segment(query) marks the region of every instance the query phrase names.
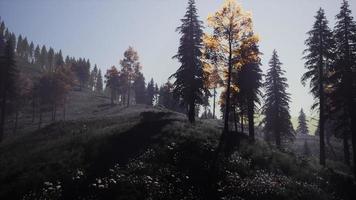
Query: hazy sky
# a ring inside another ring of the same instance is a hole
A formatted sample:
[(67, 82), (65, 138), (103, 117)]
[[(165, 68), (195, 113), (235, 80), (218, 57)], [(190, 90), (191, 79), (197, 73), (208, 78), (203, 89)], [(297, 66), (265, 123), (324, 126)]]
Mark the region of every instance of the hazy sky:
[[(92, 64), (96, 63), (105, 72), (107, 68), (113, 65), (117, 66), (125, 50), (130, 44), (138, 51), (146, 79), (153, 78), (160, 83), (166, 82), (168, 77), (177, 69), (178, 65), (177, 61), (171, 59), (177, 50), (179, 37), (175, 30), (180, 24), (180, 20), (185, 13), (187, 0), (0, 0), (0, 16), (5, 22), (10, 31), (23, 35), (36, 44), (50, 46), (57, 50), (62, 49), (64, 55), (89, 58)], [(261, 38), (260, 48), (263, 53), (262, 62), (262, 69), (266, 70), (268, 61), (271, 56), (273, 49), (277, 50), (285, 70), (289, 85), (288, 92), (292, 94), (291, 110), (293, 117), (297, 115), (302, 106), (308, 114), (315, 116), (316, 112), (310, 113), (309, 109), (314, 100), (309, 93), (309, 88), (301, 86), (300, 79), (304, 71), (302, 52), (305, 48), (304, 43), (306, 37), (305, 33), (311, 29), (316, 11), (321, 7), (325, 9), (331, 27), (334, 27), (334, 19), (339, 10), (341, 0), (240, 0), (243, 7), (253, 13), (255, 32), (259, 34)], [(208, 15), (219, 8), (224, 0), (197, 0), (198, 14), (205, 23)], [(351, 9), (356, 13), (356, 0), (350, 0)]]

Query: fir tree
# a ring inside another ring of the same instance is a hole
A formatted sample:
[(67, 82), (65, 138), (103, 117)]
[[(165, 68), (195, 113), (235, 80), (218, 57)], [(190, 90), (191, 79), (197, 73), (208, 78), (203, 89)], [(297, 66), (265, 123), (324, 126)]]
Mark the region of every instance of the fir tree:
[(3, 139), (4, 129), (6, 113), (7, 104), (10, 98), (14, 96), (15, 89), (15, 85), (17, 74), (17, 72), (14, 51), (14, 47), (11, 40), (7, 40), (5, 46), (2, 36), (0, 36), (0, 77), (1, 75), (0, 82), (0, 97), (1, 103), (0, 107), (1, 111), (0, 122), (0, 143)]
[(201, 60), (202, 36), (202, 21), (198, 20), (197, 10), (195, 4), (195, 0), (189, 0), (188, 4), (187, 11), (183, 19), (181, 21), (182, 25), (176, 29), (182, 35), (180, 39), (180, 46), (177, 55), (174, 56), (174, 58), (178, 59), (181, 65), (177, 71), (170, 77), (176, 79), (173, 85), (174, 91), (179, 97), (183, 99), (184, 103), (188, 106), (188, 110), (187, 115), (190, 122), (193, 123), (195, 122), (195, 112), (196, 104), (201, 104), (204, 91), (203, 80), (203, 72)]
[(102, 76), (100, 68), (98, 71), (96, 84), (95, 91), (100, 93), (103, 92), (103, 81)]
[(111, 69), (107, 70), (107, 72), (105, 76), (106, 80), (106, 87), (110, 89), (111, 104), (114, 105), (114, 101), (116, 100), (117, 92), (119, 85), (118, 86), (119, 80), (119, 73), (115, 66), (112, 66)]
[(59, 67), (64, 65), (63, 54), (62, 56), (62, 51), (60, 50), (59, 52), (55, 54), (55, 68)]
[(304, 109), (301, 109), (298, 119), (298, 126), (296, 131), (298, 134), (305, 135), (309, 135), (309, 132), (307, 122), (306, 116), (303, 110)]
[(283, 139), (293, 139), (293, 128), (290, 119), (289, 109), (290, 95), (286, 91), (287, 86), (288, 88), (287, 79), (284, 77), (285, 71), (281, 69), (282, 64), (279, 60), (276, 50), (274, 50), (271, 60), (269, 62), (269, 68), (267, 72), (266, 79), (264, 85), (266, 92), (264, 98), (265, 103), (262, 108), (264, 116), (263, 122), (264, 126), (264, 132), (267, 140), (269, 141), (274, 140), (278, 148), (281, 148)]
[(239, 106), (241, 106), (240, 110), (244, 110), (244, 107), (246, 107), (249, 129), (249, 137), (250, 141), (255, 141), (254, 121), (254, 117), (256, 105), (261, 103), (259, 98), (261, 95), (260, 87), (262, 86), (262, 71), (260, 68), (261, 62), (259, 49), (257, 44), (259, 40), (252, 32), (251, 36), (243, 41), (240, 50), (240, 58), (241, 67), (237, 74), (237, 87), (239, 87), (240, 98), (243, 99), (239, 102), (244, 102), (246, 105), (243, 103)]
[(34, 56), (35, 62), (36, 64), (40, 64), (41, 55), (41, 51), (39, 45), (37, 45), (34, 52)]
[(55, 55), (53, 48), (50, 48), (47, 54), (48, 58), (47, 56), (48, 65), (49, 66), (47, 66), (50, 71), (54, 71), (54, 58), (55, 60), (54, 56), (55, 57), (54, 53)]
[(88, 83), (90, 91), (91, 91), (95, 90), (96, 86), (97, 78), (98, 74), (98, 70), (96, 65), (94, 65), (94, 67), (90, 74), (89, 81)]
[(135, 94), (135, 98), (136, 104), (145, 104), (146, 102), (146, 94), (145, 79), (142, 73), (140, 71), (135, 78), (135, 79), (133, 83), (133, 89)]
[(147, 89), (146, 96), (147, 102), (145, 102), (149, 105), (153, 105), (155, 94), (155, 87), (153, 77), (150, 82), (147, 85)]
[(43, 45), (41, 49), (41, 51), (39, 63), (42, 69), (46, 67), (48, 62), (47, 51), (46, 46)]
[[(331, 116), (335, 121), (336, 128), (335, 133), (341, 132), (344, 142), (345, 159), (350, 157), (348, 149), (348, 139), (351, 135), (351, 139), (353, 154), (354, 170), (354, 174), (356, 177), (356, 101), (356, 23), (353, 18), (351, 11), (349, 7), (348, 1), (344, 0), (339, 13), (336, 17), (336, 24), (334, 30), (334, 37), (336, 44), (336, 56), (335, 63), (332, 69), (332, 74), (330, 78), (331, 92), (330, 98), (331, 100)], [(346, 163), (349, 164), (349, 159), (346, 159)]]
[(328, 22), (324, 14), (324, 10), (320, 8), (315, 18), (316, 20), (311, 31), (307, 32), (309, 37), (306, 41), (307, 49), (304, 51), (305, 66), (308, 71), (303, 75), (302, 82), (305, 86), (306, 81), (310, 79), (310, 85), (311, 91), (310, 91), (318, 102), (313, 105), (313, 109), (319, 106), (319, 120), (320, 152), (320, 164), (325, 165), (325, 136), (324, 132), (325, 116), (325, 77), (326, 73), (330, 66), (333, 57), (334, 43), (332, 36), (332, 33), (328, 26)]

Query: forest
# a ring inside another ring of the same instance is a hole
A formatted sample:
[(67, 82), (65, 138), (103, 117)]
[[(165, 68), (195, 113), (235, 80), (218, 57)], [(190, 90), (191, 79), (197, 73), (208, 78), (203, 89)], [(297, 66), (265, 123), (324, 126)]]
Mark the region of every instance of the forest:
[[(292, 100), (281, 52), (276, 49), (271, 52), (261, 52), (260, 44), (262, 39), (255, 30), (252, 14), (237, 0), (226, 0), (208, 16), (200, 16), (196, 0), (185, 0), (186, 12), (181, 14), (180, 24), (175, 31), (179, 34), (173, 59), (179, 63), (179, 67), (163, 83), (151, 77), (145, 77), (138, 47), (128, 46), (117, 64), (105, 68), (94, 63), (92, 59), (66, 55), (52, 46), (36, 44), (27, 36), (10, 31), (4, 19), (0, 18), (0, 199), (47, 200), (155, 199), (238, 199), (347, 200), (356, 199), (356, 21), (348, 0), (338, 1), (338, 13), (335, 17), (335, 24), (330, 24), (323, 8), (315, 11), (312, 26), (305, 35), (305, 50), (301, 52), (304, 65), (299, 67), (304, 73), (299, 83), (309, 90), (314, 99), (313, 106), (301, 108), (296, 126), (293, 122), (290, 107)], [(309, 110), (316, 112), (317, 116), (315, 131), (311, 129)], [(262, 69), (262, 55), (269, 58), (266, 73)]]

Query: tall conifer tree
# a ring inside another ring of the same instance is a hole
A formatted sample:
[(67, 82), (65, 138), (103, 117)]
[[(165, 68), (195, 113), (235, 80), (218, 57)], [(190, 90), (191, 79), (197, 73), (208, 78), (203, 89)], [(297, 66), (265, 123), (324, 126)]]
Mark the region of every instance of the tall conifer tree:
[(279, 59), (276, 51), (274, 49), (272, 57), (269, 63), (269, 68), (267, 72), (266, 79), (264, 85), (266, 92), (264, 98), (265, 103), (262, 109), (263, 109), (264, 118), (263, 120), (265, 136), (268, 141), (274, 140), (278, 148), (282, 148), (282, 141), (285, 139), (293, 139), (293, 128), (290, 120), (289, 107), (290, 98), (290, 94), (286, 92), (287, 86), (288, 88), (287, 79), (284, 77), (285, 71), (281, 69), (282, 64)]
[(5, 45), (4, 46), (4, 41), (2, 36), (0, 36), (0, 97), (1, 103), (0, 107), (1, 111), (0, 122), (0, 143), (3, 139), (4, 129), (6, 113), (6, 109), (8, 101), (13, 95), (15, 88), (15, 83), (17, 75), (16, 63), (15, 60), (14, 47), (12, 43), (12, 40), (7, 40)]
[(171, 77), (175, 78), (175, 81), (173, 85), (174, 91), (177, 95), (183, 99), (184, 103), (188, 108), (188, 112), (187, 115), (190, 122), (193, 123), (195, 122), (195, 112), (196, 104), (201, 104), (204, 91), (203, 80), (203, 72), (201, 60), (202, 52), (201, 53), (202, 43), (202, 22), (198, 18), (195, 0), (189, 0), (188, 4), (187, 11), (183, 19), (181, 21), (182, 25), (176, 29), (182, 35), (180, 39), (180, 46), (177, 55), (174, 56), (174, 58), (178, 59), (181, 65), (177, 71)]
[[(337, 129), (338, 132), (342, 132), (344, 143), (345, 158), (349, 157), (348, 144), (348, 139), (351, 135), (351, 140), (353, 152), (354, 175), (356, 176), (356, 23), (353, 18), (351, 11), (349, 7), (348, 1), (344, 0), (339, 13), (336, 17), (337, 22), (334, 31), (334, 37), (336, 44), (336, 56), (335, 63), (332, 69), (332, 75), (330, 78), (330, 85), (332, 86), (331, 99), (331, 108), (335, 108), (331, 112), (335, 120)], [(349, 163), (348, 158), (345, 162)]]
[(311, 31), (307, 32), (309, 37), (306, 41), (307, 48), (304, 52), (305, 66), (308, 71), (303, 75), (302, 80), (303, 85), (310, 79), (310, 84), (311, 92), (316, 100), (319, 100), (313, 105), (313, 109), (319, 106), (319, 125), (320, 147), (320, 164), (325, 166), (325, 136), (324, 132), (325, 116), (325, 76), (330, 67), (333, 58), (334, 42), (332, 37), (332, 33), (328, 26), (328, 22), (325, 16), (324, 10), (320, 8), (315, 17), (316, 20)]

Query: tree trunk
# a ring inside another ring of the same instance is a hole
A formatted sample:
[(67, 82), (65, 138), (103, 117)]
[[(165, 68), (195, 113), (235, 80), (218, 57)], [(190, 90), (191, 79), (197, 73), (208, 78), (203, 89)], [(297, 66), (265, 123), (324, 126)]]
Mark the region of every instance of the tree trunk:
[(320, 109), (319, 114), (319, 128), (320, 146), (320, 164), (324, 166), (325, 166), (325, 158), (326, 160), (325, 153), (325, 144), (324, 125), (325, 121), (324, 114), (324, 98), (323, 81), (323, 77), (322, 79), (323, 74), (322, 63), (319, 67), (319, 93), (320, 97), (319, 108)]
[(233, 114), (234, 118), (234, 122), (235, 132), (238, 133), (237, 122), (236, 109), (234, 105)]
[(130, 104), (130, 100), (131, 88), (131, 83), (129, 82), (131, 82), (129, 79), (128, 84), (128, 97), (127, 102), (127, 106), (128, 108)]
[(35, 117), (35, 99), (33, 96), (32, 105), (32, 123), (34, 123)]
[(249, 138), (250, 142), (254, 142), (255, 140), (254, 123), (254, 105), (253, 101), (249, 99), (248, 103), (247, 104), (248, 108), (247, 112), (248, 118), (249, 136)]
[(39, 109), (39, 116), (38, 129), (42, 128), (41, 127), (42, 121), (42, 107), (40, 104)]
[(195, 121), (195, 106), (194, 102), (195, 101), (191, 102), (189, 106), (188, 117), (190, 123), (194, 123)]
[(215, 119), (215, 114), (216, 100), (216, 95), (217, 91), (216, 93), (216, 87), (214, 87), (213, 96), (213, 119)]
[(351, 108), (352, 115), (351, 116), (351, 131), (352, 141), (353, 157), (353, 165), (354, 173), (354, 177), (356, 177), (356, 109), (354, 103)]
[(65, 121), (66, 117), (66, 96), (64, 97), (63, 108), (63, 121)]
[(348, 138), (346, 133), (344, 133), (343, 138), (343, 142), (344, 156), (344, 160), (345, 164), (349, 166), (351, 165), (350, 160), (350, 153), (349, 149)]
[(278, 130), (274, 133), (276, 134), (275, 139), (276, 141), (276, 145), (278, 149), (281, 149), (281, 135), (279, 130)]
[(53, 117), (53, 121), (56, 121), (57, 107), (56, 103), (55, 105), (54, 103), (54, 108)]
[(15, 115), (15, 121), (13, 129), (13, 135), (15, 135), (17, 131), (18, 123), (18, 118), (19, 112), (18, 108), (16, 108)]
[(242, 135), (244, 132), (244, 117), (243, 119), (244, 113), (242, 107), (241, 108), (240, 114), (241, 116), (240, 115), (241, 120), (241, 124), (240, 122), (241, 130)]
[(228, 73), (227, 88), (225, 102), (224, 124), (224, 127), (221, 135), (219, 141), (216, 151), (213, 153), (216, 155), (214, 155), (210, 170), (213, 177), (212, 183), (215, 183), (215, 179), (216, 179), (215, 175), (218, 168), (218, 163), (217, 161), (220, 153), (223, 148), (224, 150), (224, 145), (229, 128), (228, 125), (229, 121), (230, 101), (230, 96), (231, 78), (231, 74), (233, 65), (232, 60), (232, 47), (231, 34), (229, 34), (229, 54), (228, 69)]
[(7, 98), (6, 91), (3, 91), (3, 95), (1, 96), (3, 96), (1, 106), (1, 112), (0, 127), (0, 142), (2, 142), (4, 133), (5, 118), (6, 106), (6, 100)]

